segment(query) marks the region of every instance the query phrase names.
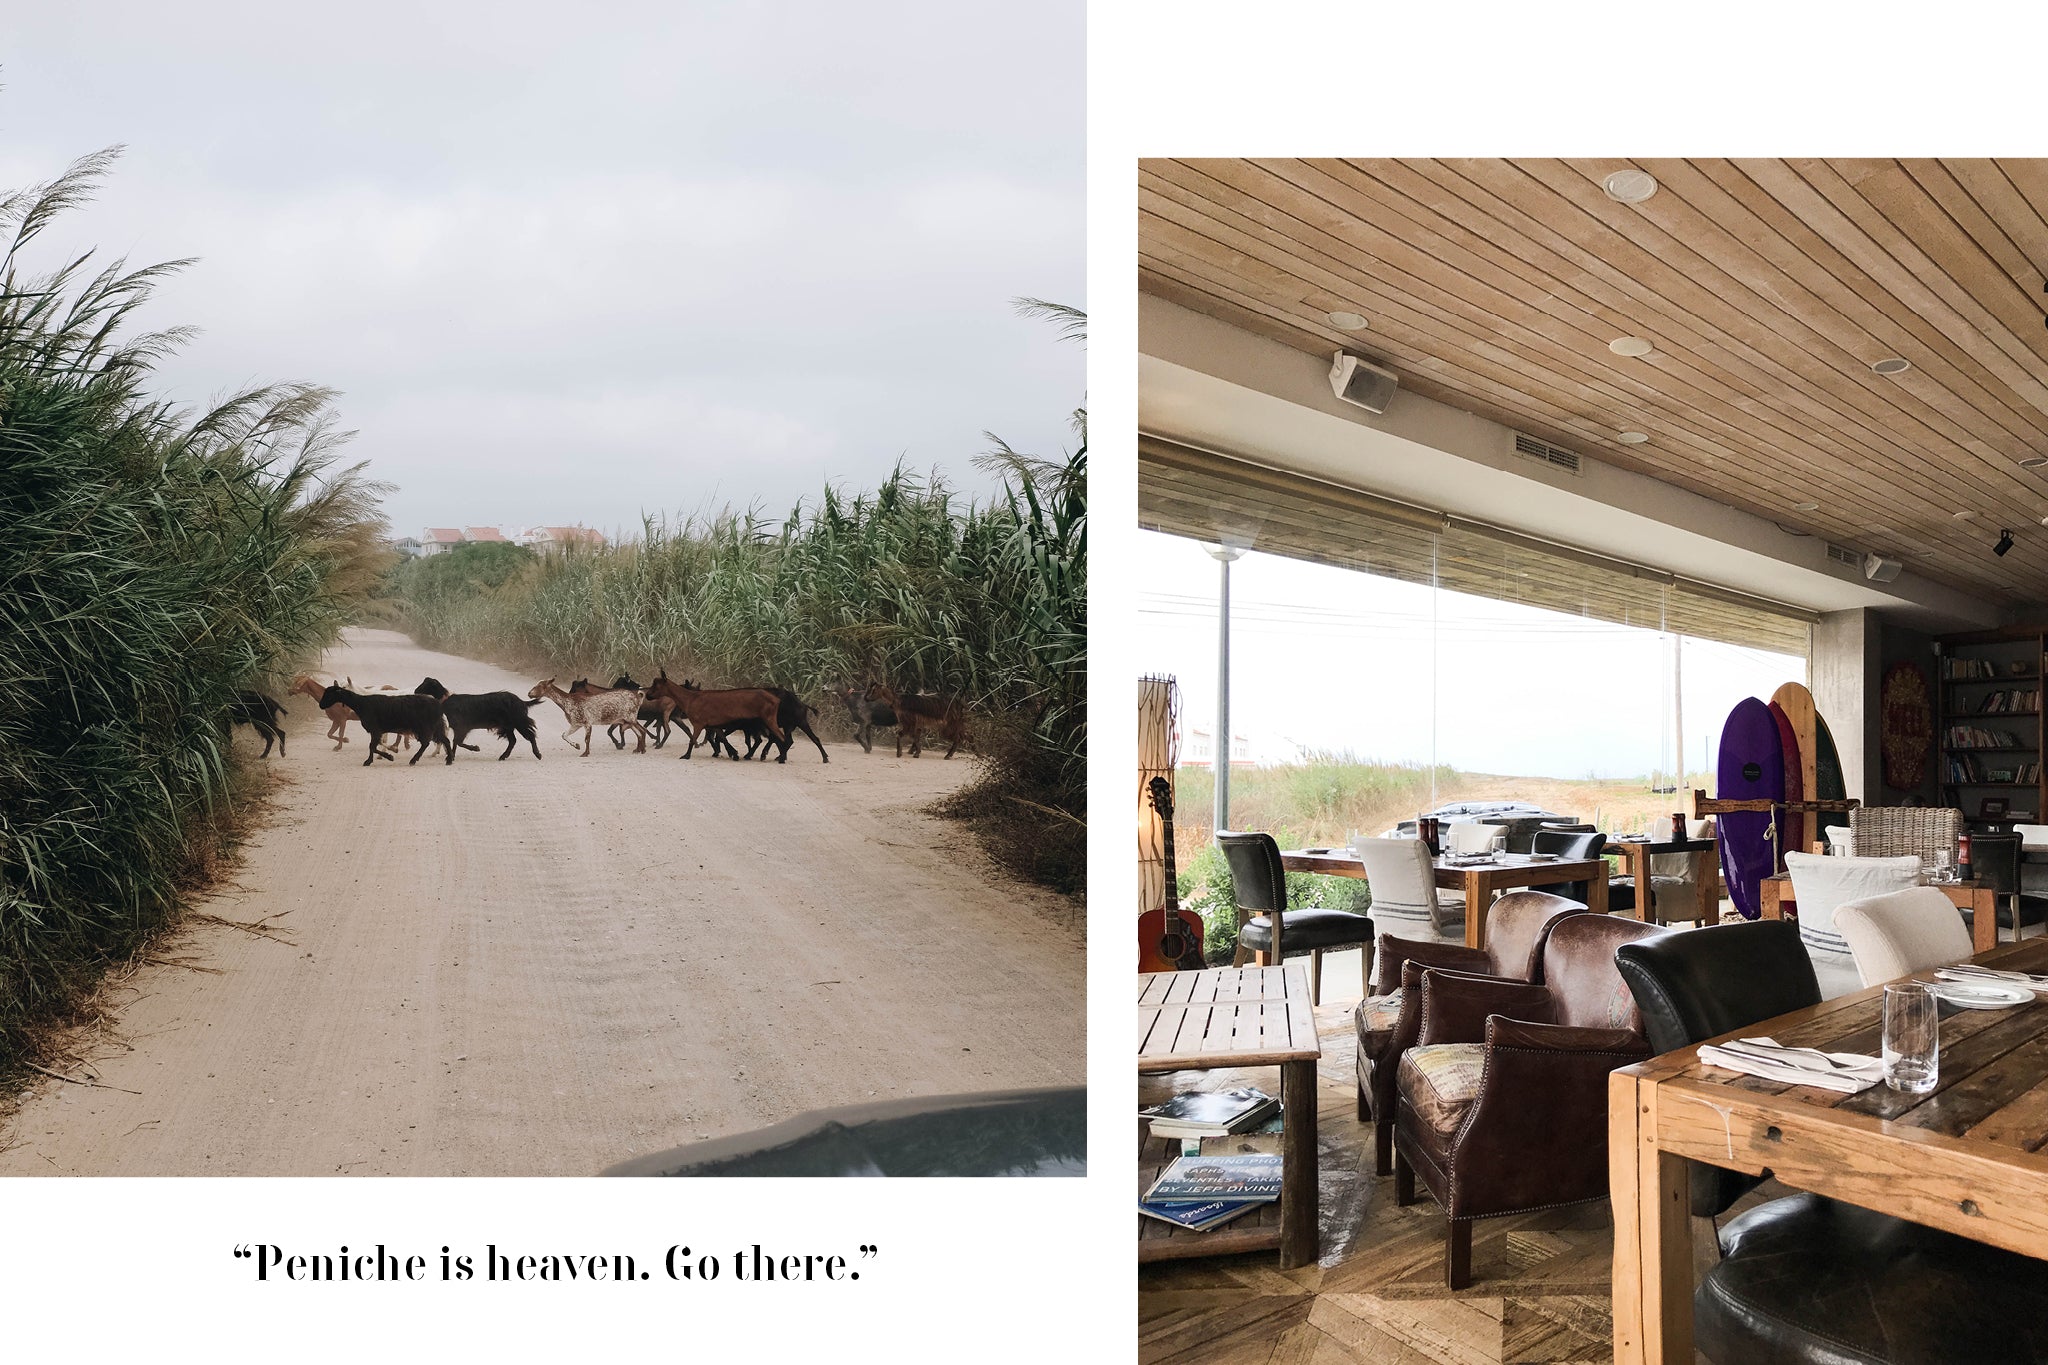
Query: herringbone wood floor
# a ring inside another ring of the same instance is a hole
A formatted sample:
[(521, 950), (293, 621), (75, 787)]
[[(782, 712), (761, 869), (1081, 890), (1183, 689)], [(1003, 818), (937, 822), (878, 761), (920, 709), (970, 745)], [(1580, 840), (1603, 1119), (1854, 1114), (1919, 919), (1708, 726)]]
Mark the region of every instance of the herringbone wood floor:
[[(1282, 1273), (1275, 1252), (1157, 1264), (1140, 1267), (1140, 1359), (1147, 1365), (1187, 1362), (1267, 1362), (1294, 1365), (1550, 1362), (1604, 1362), (1611, 1359), (1610, 1294), (1611, 1225), (1605, 1203), (1535, 1215), (1483, 1221), (1475, 1227), (1472, 1287), (1455, 1295), (1443, 1287), (1441, 1213), (1426, 1196), (1407, 1210), (1394, 1205), (1391, 1179), (1372, 1175), (1372, 1126), (1356, 1119), (1350, 1003), (1336, 1003), (1316, 1012), (1324, 1053), (1319, 1069), (1322, 1255), (1320, 1264)], [(1186, 1089), (1257, 1085), (1273, 1092), (1278, 1074), (1269, 1068), (1185, 1073), (1141, 1078), (1141, 1105)]]

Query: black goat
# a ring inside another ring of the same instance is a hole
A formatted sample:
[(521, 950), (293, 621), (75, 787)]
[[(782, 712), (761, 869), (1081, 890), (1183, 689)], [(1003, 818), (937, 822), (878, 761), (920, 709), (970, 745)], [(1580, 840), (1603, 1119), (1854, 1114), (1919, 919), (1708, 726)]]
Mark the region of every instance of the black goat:
[(288, 713), (281, 703), (266, 694), (252, 690), (238, 691), (228, 709), (231, 724), (249, 724), (264, 738), (264, 746), (260, 757), (267, 757), (274, 740), (281, 757), (286, 755), (285, 734), (274, 718)]
[(428, 677), (415, 690), (416, 694), (436, 699), (450, 728), (454, 746), (480, 752), (479, 746), (463, 742), (472, 730), (487, 729), (506, 741), (506, 747), (499, 757), (499, 762), (508, 758), (522, 736), (527, 740), (537, 760), (542, 757), (537, 745), (536, 728), (529, 711), (545, 699), (525, 700), (506, 690), (482, 694), (452, 694), (436, 678)]
[[(810, 737), (820, 753), (822, 761), (829, 763), (829, 756), (809, 722), (815, 711), (790, 690), (777, 687), (763, 687), (757, 690), (770, 692), (778, 698), (777, 726), (783, 730), (784, 736), (779, 742), (778, 763), (785, 763), (795, 735), (798, 731)], [(769, 749), (778, 748), (778, 742), (768, 736), (766, 726), (757, 720), (749, 719), (736, 724), (707, 731), (706, 737), (712, 744), (715, 753), (721, 745), (730, 757), (741, 758), (730, 742), (729, 736), (735, 729), (747, 737), (746, 758), (766, 758)]]
[(446, 751), (446, 762), (453, 763), (455, 750), (448, 738), (440, 704), (435, 698), (418, 694), (361, 694), (333, 683), (324, 690), (319, 703), (323, 709), (338, 703), (350, 706), (369, 737), (370, 753), (362, 766), (371, 766), (377, 756), (395, 762), (395, 754), (379, 749), (379, 742), (385, 734), (408, 734), (416, 740), (418, 746), (408, 766), (415, 765), (426, 752), (428, 744), (438, 744)]

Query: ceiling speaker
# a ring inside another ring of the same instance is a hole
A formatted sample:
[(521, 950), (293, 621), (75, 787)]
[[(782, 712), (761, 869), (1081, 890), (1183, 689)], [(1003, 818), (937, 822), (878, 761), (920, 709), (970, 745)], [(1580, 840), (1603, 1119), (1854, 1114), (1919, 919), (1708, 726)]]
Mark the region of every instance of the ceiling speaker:
[(1897, 579), (1903, 567), (1902, 561), (1875, 553), (1866, 556), (1863, 567), (1867, 579), (1874, 582), (1887, 583)]
[(1377, 415), (1384, 413), (1399, 386), (1397, 374), (1339, 350), (1335, 353), (1329, 377), (1333, 393), (1341, 400), (1361, 407)]

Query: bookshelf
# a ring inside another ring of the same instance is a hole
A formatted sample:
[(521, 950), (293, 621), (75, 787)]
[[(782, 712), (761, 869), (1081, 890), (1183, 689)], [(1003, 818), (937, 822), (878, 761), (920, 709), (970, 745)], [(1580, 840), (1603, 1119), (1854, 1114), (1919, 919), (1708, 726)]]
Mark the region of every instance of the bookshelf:
[[(2048, 784), (2043, 783), (2044, 737), (2042, 706), (2044, 635), (2039, 630), (1976, 633), (1943, 638), (1938, 645), (1936, 720), (1938, 771), (1943, 801), (1961, 810), (1972, 829), (2002, 828), (2016, 822), (2037, 823), (2048, 802)], [(1995, 813), (1995, 802), (2005, 802), (2004, 814)]]

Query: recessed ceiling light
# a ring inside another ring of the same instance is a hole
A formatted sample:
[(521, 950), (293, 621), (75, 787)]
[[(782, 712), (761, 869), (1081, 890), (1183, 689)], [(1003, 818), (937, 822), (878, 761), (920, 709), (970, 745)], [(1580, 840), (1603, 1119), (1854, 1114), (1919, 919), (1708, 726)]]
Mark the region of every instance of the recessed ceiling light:
[(2037, 469), (2048, 465), (2048, 457), (2032, 457), (2018, 461), (2019, 467), (2025, 469)]
[(1977, 514), (1973, 511), (1967, 510), (1952, 513), (1952, 520), (1963, 522), (1974, 520)]
[(1620, 432), (1616, 439), (1618, 443), (1630, 445), (1644, 443), (1649, 439), (1646, 433), (1631, 430)]
[(1327, 318), (1332, 325), (1343, 330), (1360, 330), (1368, 327), (1368, 319), (1360, 314), (1348, 311), (1335, 311), (1327, 314)]
[(1811, 512), (1819, 510), (1819, 504), (1816, 502), (1804, 502), (1791, 505), (1794, 510), (1805, 512)]
[(1654, 177), (1641, 170), (1630, 168), (1611, 173), (1603, 182), (1605, 193), (1614, 200), (1626, 203), (1638, 203), (1648, 199), (1657, 191), (1658, 184)]
[(1872, 364), (1871, 368), (1875, 372), (1882, 375), (1891, 375), (1905, 372), (1911, 368), (1910, 362), (1903, 358), (1893, 357), (1880, 360)]
[(1630, 357), (1639, 357), (1649, 354), (1653, 349), (1653, 343), (1644, 337), (1624, 336), (1609, 342), (1609, 348), (1614, 354)]

